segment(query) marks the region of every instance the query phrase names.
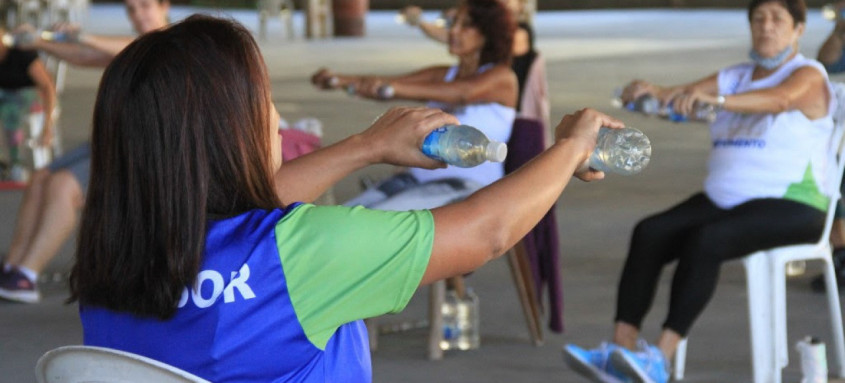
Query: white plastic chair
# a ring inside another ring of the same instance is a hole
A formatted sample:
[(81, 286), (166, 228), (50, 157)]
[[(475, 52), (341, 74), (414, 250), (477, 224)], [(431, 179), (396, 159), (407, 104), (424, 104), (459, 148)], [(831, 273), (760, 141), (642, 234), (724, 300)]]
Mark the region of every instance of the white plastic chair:
[(267, 18), (278, 15), (282, 24), (286, 29), (289, 40), (294, 38), (294, 33), (292, 19), (292, 14), (294, 10), (294, 4), (293, 0), (258, 0), (257, 7), (258, 7), (259, 25), (259, 39), (266, 40)]
[(95, 382), (120, 382), (129, 383), (133, 382), (184, 383), (208, 383), (208, 381), (169, 365), (139, 355), (107, 348), (84, 346), (63, 346), (47, 352), (38, 361), (36, 367), (36, 377), (38, 383), (72, 383)]
[[(786, 320), (786, 264), (793, 261), (819, 260), (824, 263), (824, 272), (832, 331), (831, 348), (835, 351), (830, 370), (839, 378), (845, 377), (845, 341), (836, 275), (832, 259), (832, 250), (828, 239), (831, 231), (836, 205), (841, 196), (838, 191), (830, 199), (823, 233), (817, 243), (785, 246), (753, 253), (743, 258), (747, 280), (749, 317), (751, 337), (753, 381), (757, 383), (782, 383), (781, 370), (788, 365), (787, 325)], [(843, 132), (845, 125), (845, 85), (836, 83), (834, 86), (839, 107), (834, 115), (836, 127), (831, 143), (837, 145), (837, 186), (840, 184), (845, 166), (845, 136)], [(684, 375), (688, 339), (683, 339), (679, 345), (675, 355), (673, 376), (676, 381), (682, 380)]]

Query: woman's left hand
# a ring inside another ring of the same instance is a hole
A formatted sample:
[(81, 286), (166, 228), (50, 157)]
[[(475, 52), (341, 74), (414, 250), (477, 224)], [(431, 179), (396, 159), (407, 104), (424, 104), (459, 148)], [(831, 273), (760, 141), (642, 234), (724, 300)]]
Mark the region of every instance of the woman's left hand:
[(696, 103), (714, 105), (718, 103), (717, 97), (695, 89), (687, 89), (682, 92), (674, 96), (671, 101), (674, 111), (685, 116), (693, 115)]
[(362, 97), (377, 100), (384, 100), (384, 97), (380, 93), (380, 89), (384, 86), (389, 85), (388, 83), (376, 77), (362, 77), (358, 83), (357, 82), (356, 94)]

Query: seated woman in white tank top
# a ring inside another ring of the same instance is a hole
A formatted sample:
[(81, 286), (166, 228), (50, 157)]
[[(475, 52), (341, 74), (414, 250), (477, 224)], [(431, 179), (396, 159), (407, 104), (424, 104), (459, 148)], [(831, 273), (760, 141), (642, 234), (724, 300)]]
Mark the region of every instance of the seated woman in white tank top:
[[(311, 77), (314, 85), (323, 89), (354, 89), (358, 96), (378, 100), (387, 98), (378, 91), (389, 85), (393, 90), (391, 98), (428, 102), (429, 106), (436, 107), (456, 116), (462, 124), (473, 126), (484, 132), (490, 139), (502, 142), (508, 141), (515, 116), (518, 88), (517, 79), (510, 67), (512, 40), (516, 24), (508, 10), (497, 0), (470, 0), (464, 2), (449, 30), (449, 52), (458, 58), (458, 64), (451, 66), (433, 66), (403, 75), (393, 76), (364, 76), (337, 74), (323, 68)], [(418, 183), (447, 178), (460, 178), (481, 186), (490, 184), (504, 175), (502, 163), (486, 163), (473, 168), (448, 167), (434, 170), (414, 168), (408, 170)]]
[[(631, 101), (649, 93), (685, 115), (690, 115), (696, 102), (722, 107), (710, 128), (712, 144), (703, 191), (669, 209), (639, 221), (633, 232), (627, 257), (619, 283), (612, 341), (597, 349), (586, 350), (574, 345), (564, 346), (565, 358), (575, 371), (607, 381), (636, 381), (665, 382), (668, 378), (667, 361), (671, 360), (680, 340), (686, 336), (714, 293), (722, 262), (758, 251), (786, 245), (815, 242), (820, 239), (830, 198), (836, 191), (835, 149), (839, 141), (832, 116), (837, 104), (823, 65), (798, 53), (798, 39), (805, 29), (806, 7), (803, 0), (751, 0), (748, 9), (751, 37), (751, 61), (723, 69), (698, 81), (679, 86), (663, 87), (644, 81), (633, 81), (623, 92), (623, 101)], [(662, 325), (663, 330), (654, 345), (638, 342), (642, 323), (652, 304), (662, 270), (670, 263), (676, 263), (668, 312)]]

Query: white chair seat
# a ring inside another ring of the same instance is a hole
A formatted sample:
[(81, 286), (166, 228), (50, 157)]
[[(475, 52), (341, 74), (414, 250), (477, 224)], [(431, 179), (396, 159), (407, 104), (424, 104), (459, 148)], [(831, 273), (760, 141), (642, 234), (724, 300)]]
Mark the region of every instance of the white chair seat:
[(208, 381), (169, 365), (138, 355), (113, 349), (87, 346), (64, 346), (47, 352), (38, 361), (36, 367), (36, 377), (38, 383), (72, 383), (95, 382), (119, 382), (130, 383), (135, 382), (180, 383), (200, 383)]

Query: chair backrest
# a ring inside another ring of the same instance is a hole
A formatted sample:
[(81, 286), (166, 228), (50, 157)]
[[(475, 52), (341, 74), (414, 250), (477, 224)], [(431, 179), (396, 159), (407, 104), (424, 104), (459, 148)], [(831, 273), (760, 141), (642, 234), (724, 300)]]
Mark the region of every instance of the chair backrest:
[(169, 365), (139, 355), (107, 348), (84, 346), (64, 346), (47, 352), (38, 361), (36, 367), (36, 377), (38, 383), (71, 383), (94, 382), (119, 382), (132, 383), (136, 382), (179, 383), (199, 383), (208, 381)]
[(837, 170), (836, 172), (835, 185), (837, 185), (837, 189), (830, 197), (825, 224), (825, 229), (820, 240), (822, 243), (829, 238), (837, 204), (841, 197), (841, 193), (839, 190), (845, 170), (845, 83), (840, 83), (836, 82), (832, 83), (834, 91), (834, 97), (837, 101), (837, 105), (833, 115), (835, 127), (831, 137), (831, 145), (835, 145)]

